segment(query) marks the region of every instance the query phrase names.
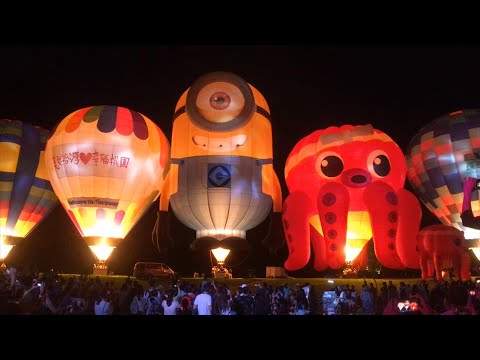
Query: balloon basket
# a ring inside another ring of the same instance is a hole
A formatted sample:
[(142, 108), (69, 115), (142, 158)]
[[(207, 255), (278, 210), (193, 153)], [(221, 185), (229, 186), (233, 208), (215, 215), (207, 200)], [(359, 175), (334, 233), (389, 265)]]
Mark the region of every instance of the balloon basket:
[(93, 275), (108, 275), (108, 268), (105, 262), (100, 262), (93, 265)]
[(213, 278), (222, 278), (231, 279), (232, 277), (232, 273), (226, 268), (222, 266), (213, 266), (212, 268), (212, 272)]
[(347, 262), (346, 265), (345, 269), (343, 270), (342, 277), (345, 278), (349, 278), (356, 277), (358, 272), (356, 268), (353, 266), (351, 262)]

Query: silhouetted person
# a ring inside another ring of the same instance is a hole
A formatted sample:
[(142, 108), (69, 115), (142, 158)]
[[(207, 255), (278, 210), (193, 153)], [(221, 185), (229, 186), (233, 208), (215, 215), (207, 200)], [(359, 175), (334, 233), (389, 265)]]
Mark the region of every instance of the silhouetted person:
[(462, 218), (462, 224), (466, 227), (477, 229), (480, 229), (480, 216), (474, 217), (471, 206), (472, 196), (473, 191), (476, 187), (477, 183), (477, 179), (469, 177), (466, 177), (463, 185), (463, 189), (464, 195), (462, 209), (461, 220)]

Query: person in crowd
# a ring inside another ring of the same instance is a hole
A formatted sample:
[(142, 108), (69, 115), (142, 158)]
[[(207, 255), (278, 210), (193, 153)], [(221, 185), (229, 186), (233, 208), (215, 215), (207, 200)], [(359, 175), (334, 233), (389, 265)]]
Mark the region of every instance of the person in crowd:
[(10, 290), (13, 296), (15, 296), (17, 292), (17, 272), (16, 268), (12, 265), (7, 271), (10, 277)]
[(309, 313), (308, 304), (307, 297), (306, 299), (305, 293), (302, 287), (298, 287), (296, 290), (295, 305), (295, 315), (306, 315)]
[(462, 224), (466, 227), (477, 229), (480, 229), (480, 216), (474, 217), (471, 205), (472, 199), (472, 194), (477, 185), (477, 179), (470, 177), (466, 177), (463, 184), (463, 198), (462, 211), (461, 216)]
[(401, 281), (399, 286), (398, 291), (399, 299), (404, 299), (402, 300), (408, 299), (407, 288), (405, 282)]
[(309, 305), (310, 302), (310, 295), (311, 287), (310, 283), (306, 282), (303, 287), (303, 290), (305, 294), (305, 296)]
[(254, 298), (254, 302), (253, 315), (268, 315), (270, 312), (270, 303), (268, 295), (268, 291), (269, 290), (265, 291), (266, 287), (259, 287), (256, 292), (256, 294)]
[(198, 295), (195, 297), (193, 311), (199, 315), (211, 315), (212, 311), (212, 298), (210, 294), (209, 295), (210, 289), (210, 285), (206, 284), (203, 289), (202, 293)]
[(363, 314), (367, 315), (368, 314), (369, 315), (374, 313), (374, 303), (372, 293), (366, 281), (365, 281), (362, 287), (361, 293), (360, 298), (361, 296), (361, 302), (362, 306)]
[(176, 296), (177, 291), (178, 292), (175, 288), (175, 290), (170, 289), (167, 294), (167, 298), (162, 302), (163, 312), (164, 315), (177, 315), (177, 311), (181, 309), (181, 305), (179, 304), (177, 300), (174, 300), (174, 292)]
[(129, 308), (133, 298), (128, 285), (128, 284), (127, 280), (121, 287), (120, 291), (118, 295), (118, 304), (119, 314), (122, 315), (126, 315), (130, 312)]
[(443, 286), (442, 287), (441, 283), (437, 283), (433, 288), (430, 293), (430, 304), (432, 308), (436, 313), (440, 314), (445, 311), (444, 307), (444, 300), (446, 296), (446, 293)]
[(137, 292), (134, 296), (130, 304), (129, 311), (130, 309), (130, 314), (135, 315), (142, 315), (145, 313), (146, 309), (146, 303), (145, 299), (143, 295), (143, 289), (139, 288), (137, 288)]
[(40, 312), (41, 315), (55, 315), (59, 313), (59, 308), (56, 307), (53, 295), (53, 292), (50, 287), (48, 287), (41, 296), (41, 304), (42, 304)]
[(231, 306), (227, 292), (224, 286), (222, 286), (219, 290), (216, 297), (215, 298), (213, 307), (213, 311), (214, 315), (230, 315), (231, 311)]
[(287, 283), (285, 283), (281, 286), (283, 286), (283, 295), (284, 299), (289, 299), (290, 297), (291, 290), (290, 289)]
[(382, 286), (380, 288), (380, 299), (379, 304), (382, 309), (387, 305), (388, 299), (388, 289), (387, 282), (383, 281), (385, 282), (382, 282)]
[(201, 283), (201, 292), (203, 292), (206, 286), (207, 287), (210, 283), (210, 281), (207, 275), (205, 273), (203, 276), (203, 279)]
[(288, 306), (287, 301), (284, 297), (283, 286), (276, 287), (276, 290), (273, 296), (272, 307), (272, 314), (275, 315), (288, 315)]
[(113, 313), (113, 307), (111, 303), (110, 297), (110, 293), (106, 291), (104, 291), (95, 303), (94, 311), (95, 309), (95, 315), (112, 315)]
[(21, 302), (26, 303), (32, 304), (36, 302), (38, 300), (40, 293), (40, 288), (41, 284), (35, 279), (34, 281), (33, 279), (31, 286), (28, 290), (24, 292), (22, 297)]
[(145, 315), (153, 316), (158, 315), (162, 315), (163, 311), (162, 303), (163, 299), (163, 297), (161, 293), (158, 289), (153, 288), (153, 290), (149, 291), (149, 294), (146, 300), (146, 308)]
[(239, 288), (238, 290), (239, 294), (234, 300), (236, 304), (235, 308), (237, 309), (237, 315), (251, 315), (253, 314), (254, 306), (254, 300), (250, 294), (249, 295), (249, 290), (248, 285), (244, 284), (242, 284)]
[(388, 299), (398, 299), (398, 294), (397, 287), (393, 284), (392, 280), (389, 280), (388, 291)]

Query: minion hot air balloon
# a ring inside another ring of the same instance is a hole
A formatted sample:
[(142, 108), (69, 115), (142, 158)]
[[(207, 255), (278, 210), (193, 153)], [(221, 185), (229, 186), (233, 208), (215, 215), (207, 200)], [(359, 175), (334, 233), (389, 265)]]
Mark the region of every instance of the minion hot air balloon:
[(44, 129), (14, 120), (1, 119), (0, 124), (0, 152), (1, 156), (0, 165), (0, 261), (3, 261), (19, 238), (24, 238), (51, 212), (58, 202), (48, 179), (46, 168), (44, 164), (45, 146), (50, 132)]
[(153, 233), (153, 239), (161, 252), (166, 249), (170, 240), (168, 225), (168, 211), (170, 203), (175, 216), (183, 223), (196, 231), (196, 239), (191, 246), (234, 248), (240, 248), (246, 245), (246, 231), (260, 224), (273, 211), (273, 228), (279, 233), (266, 238), (272, 251), (278, 249), (283, 242), (281, 219), (282, 196), (279, 182), (273, 168), (272, 134), (268, 104), (259, 91), (235, 74), (224, 72), (215, 72), (202, 76), (180, 97), (175, 110), (172, 137), (171, 163), (162, 194), (157, 223)]
[(154, 201), (158, 198), (163, 182), (163, 173), (168, 161), (169, 146), (168, 141), (163, 133), (150, 119), (139, 113), (126, 108), (115, 106), (94, 106), (78, 110), (69, 115), (59, 123), (47, 144), (45, 160), (54, 190), (71, 219), (99, 261), (95, 268), (101, 269), (97, 273), (106, 272), (105, 262), (113, 250), (128, 233)]
[[(470, 109), (468, 110), (456, 111), (436, 119), (425, 126), (412, 138), (407, 148), (406, 157), (408, 169), (407, 177), (415, 192), (425, 206), (444, 224), (449, 225), (464, 232), (464, 236), (467, 241), (480, 238), (480, 230), (463, 226), (461, 217), (463, 198), (463, 182), (466, 177), (480, 178), (480, 109)], [(474, 217), (480, 215), (480, 209), (479, 190), (474, 190), (471, 204)], [(472, 248), (475, 242), (470, 241)], [(473, 250), (477, 254), (477, 246)]]

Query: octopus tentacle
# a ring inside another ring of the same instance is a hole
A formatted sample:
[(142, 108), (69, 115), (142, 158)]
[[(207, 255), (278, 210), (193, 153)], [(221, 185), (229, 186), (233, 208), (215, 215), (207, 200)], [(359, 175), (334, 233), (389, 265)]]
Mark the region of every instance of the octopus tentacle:
[(312, 206), (309, 206), (310, 202), (308, 195), (300, 191), (295, 191), (290, 194), (284, 202), (282, 219), (289, 253), (289, 255), (284, 265), (287, 270), (297, 270), (303, 268), (308, 263), (311, 254), (310, 245), (310, 227), (309, 220), (313, 215)]
[(396, 242), (397, 252), (403, 264), (408, 267), (414, 269), (418, 269), (420, 266), (418, 253), (416, 245), (416, 240), (420, 227), (422, 212), (420, 204), (418, 200), (412, 193), (405, 189), (400, 189), (397, 194), (399, 206), (398, 211), (399, 214), (398, 221), (397, 237)]
[(331, 182), (324, 185), (318, 193), (317, 200), (317, 209), (325, 241), (325, 248), (328, 266), (333, 269), (341, 268), (345, 262), (345, 252), (347, 229), (348, 211), (350, 203), (350, 198), (349, 193), (345, 186), (335, 182)]
[(391, 186), (381, 181), (377, 181), (368, 186), (365, 190), (364, 195), (364, 202), (370, 215), (375, 253), (380, 263), (389, 268), (396, 269), (404, 269), (405, 267), (399, 257), (396, 248), (396, 239), (397, 235), (399, 211), (398, 198)]
[(314, 269), (317, 271), (323, 271), (328, 267), (328, 263), (326, 251), (326, 246), (324, 238), (312, 225), (310, 228), (310, 236), (311, 240), (315, 258), (314, 259)]

